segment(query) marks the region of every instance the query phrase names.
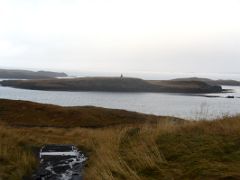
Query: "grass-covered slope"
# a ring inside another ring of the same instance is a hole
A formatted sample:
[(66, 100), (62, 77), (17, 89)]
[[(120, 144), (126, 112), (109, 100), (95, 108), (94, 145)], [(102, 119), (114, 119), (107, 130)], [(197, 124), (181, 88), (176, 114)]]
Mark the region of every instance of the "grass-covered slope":
[[(148, 115), (132, 112), (121, 110), (108, 109), (96, 107), (64, 107), (53, 105), (49, 105), (23, 101), (8, 100), (0, 99), (0, 121), (4, 122), (12, 126), (40, 127), (60, 127), (64, 128), (83, 127), (103, 127), (107, 126), (123, 124), (156, 123), (161, 120), (166, 118), (161, 116)], [(179, 119), (175, 118), (176, 122)]]

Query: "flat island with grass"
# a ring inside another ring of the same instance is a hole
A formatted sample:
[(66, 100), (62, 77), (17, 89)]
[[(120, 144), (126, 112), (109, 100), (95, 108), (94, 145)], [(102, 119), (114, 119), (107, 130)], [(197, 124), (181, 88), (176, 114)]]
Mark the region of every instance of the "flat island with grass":
[(194, 80), (191, 81), (187, 80), (174, 80), (156, 81), (152, 81), (135, 78), (106, 77), (86, 77), (84, 78), (60, 79), (31, 80), (7, 80), (0, 82), (1, 86), (8, 86), (18, 88), (37, 90), (56, 91), (91, 91), (114, 92), (156, 92), (179, 93), (217, 93), (223, 91), (221, 85), (208, 83), (206, 82)]
[(239, 141), (240, 133), (240, 116), (222, 118), (211, 121), (187, 121), (172, 117), (164, 117), (141, 114), (125, 111), (92, 107), (63, 107), (22, 101), (6, 100), (0, 100), (0, 179), (29, 179), (38, 166), (38, 162), (37, 153), (43, 144), (74, 144), (87, 155), (88, 159), (87, 163), (84, 169), (84, 179), (88, 180), (95, 179), (114, 179), (118, 180), (125, 179), (134, 179), (138, 180), (155, 179), (240, 179), (240, 145)]

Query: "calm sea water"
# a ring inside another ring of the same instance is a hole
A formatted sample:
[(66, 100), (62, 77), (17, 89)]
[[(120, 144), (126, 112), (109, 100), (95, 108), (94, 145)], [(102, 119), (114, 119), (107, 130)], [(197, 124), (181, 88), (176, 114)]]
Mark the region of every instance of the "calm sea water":
[(5, 87), (0, 87), (0, 98), (8, 99), (21, 100), (33, 101), (35, 102), (53, 104), (65, 106), (87, 106), (85, 105), (97, 106), (116, 109), (122, 109), (144, 113), (151, 114), (162, 115), (166, 115), (180, 117), (190, 119), (197, 119), (206, 118), (210, 119), (220, 117), (224, 115), (231, 115), (240, 114), (240, 98), (230, 99), (224, 98), (228, 95), (233, 95), (237, 97), (240, 97), (240, 87), (223, 87), (225, 88), (234, 89), (235, 93), (221, 94), (210, 94), (213, 95), (217, 95), (222, 96), (217, 98), (210, 98), (198, 96), (194, 96), (178, 94), (156, 93), (126, 93), (92, 92), (72, 92), (50, 91), (28, 90)]

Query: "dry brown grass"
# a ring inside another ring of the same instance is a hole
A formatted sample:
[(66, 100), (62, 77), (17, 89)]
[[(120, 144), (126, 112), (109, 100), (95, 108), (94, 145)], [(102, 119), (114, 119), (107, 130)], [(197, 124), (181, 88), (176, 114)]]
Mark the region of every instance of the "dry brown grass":
[(5, 126), (0, 125), (0, 179), (3, 180), (14, 180), (23, 179), (25, 175), (26, 176), (29, 176), (31, 173), (33, 168), (36, 166), (37, 162), (35, 157), (34, 157), (32, 152), (28, 149), (23, 146), (25, 145), (21, 143), (24, 138), (24, 137), (17, 135), (14, 130), (6, 128)]
[(89, 158), (84, 172), (86, 180), (131, 179), (135, 180), (146, 179), (240, 179), (240, 117), (224, 118), (213, 121), (199, 121), (197, 122), (191, 121), (179, 123), (165, 118), (157, 123), (141, 123), (129, 124), (100, 128), (70, 128), (66, 129), (62, 128), (44, 127), (11, 127), (7, 124), (0, 124), (0, 180), (10, 179), (18, 180), (31, 173), (37, 165), (37, 161), (35, 152), (44, 144), (53, 143), (68, 143), (75, 144), (87, 154)]
[[(77, 145), (89, 155), (89, 159), (85, 174), (86, 174), (86, 179), (114, 179), (118, 178), (137, 179), (141, 179), (141, 178), (136, 171), (139, 168), (157, 167), (157, 163), (165, 161), (157, 147), (156, 140), (156, 136), (152, 133), (150, 125), (141, 125), (138, 127), (133, 125), (129, 125), (125, 127), (115, 127), (99, 129), (89, 129), (79, 128), (69, 129), (47, 128), (11, 128), (6, 130), (9, 134), (13, 134), (16, 141), (20, 142), (22, 146), (29, 147), (33, 150), (37, 147), (39, 147), (43, 144), (52, 143), (72, 143)], [(12, 153), (9, 151), (5, 153), (5, 157), (8, 157), (8, 162), (15, 162), (11, 157)], [(26, 154), (19, 154), (20, 158), (18, 158), (20, 163), (25, 158)], [(19, 145), (12, 142), (14, 141), (6, 141), (13, 146), (17, 146)], [(26, 169), (22, 169), (22, 175), (27, 174)], [(33, 154), (29, 154), (31, 159), (34, 159)], [(142, 134), (138, 134), (140, 128)], [(142, 141), (138, 141), (140, 137)], [(29, 167), (32, 171), (32, 166)], [(3, 130), (5, 127), (1, 126)], [(4, 149), (5, 145), (1, 147)], [(19, 149), (15, 150), (19, 152)]]
[[(64, 128), (83, 127), (87, 127), (96, 128), (109, 126), (130, 124), (151, 123), (156, 123), (166, 118), (166, 117), (157, 116), (144, 114), (122, 110), (109, 109), (96, 107), (65, 107), (53, 105), (42, 104), (24, 101), (6, 100), (0, 99), (0, 120), (12, 126), (25, 127), (60, 127)], [(181, 121), (180, 119), (174, 118), (170, 118), (177, 121)]]

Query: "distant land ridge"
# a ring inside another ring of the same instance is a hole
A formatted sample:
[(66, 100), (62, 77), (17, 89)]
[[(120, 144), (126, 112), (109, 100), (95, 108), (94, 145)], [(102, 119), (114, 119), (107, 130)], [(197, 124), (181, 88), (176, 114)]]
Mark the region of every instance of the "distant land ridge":
[(214, 80), (206, 78), (191, 77), (189, 78), (180, 78), (174, 79), (172, 80), (179, 81), (200, 81), (205, 82), (212, 85), (218, 85), (233, 86), (240, 86), (240, 81), (232, 80), (224, 80), (220, 79), (218, 80)]
[(21, 70), (16, 70), (4, 69), (0, 69), (0, 78), (5, 79), (45, 79), (61, 77), (66, 77), (69, 76), (65, 73), (61, 72), (41, 71), (37, 71)]

